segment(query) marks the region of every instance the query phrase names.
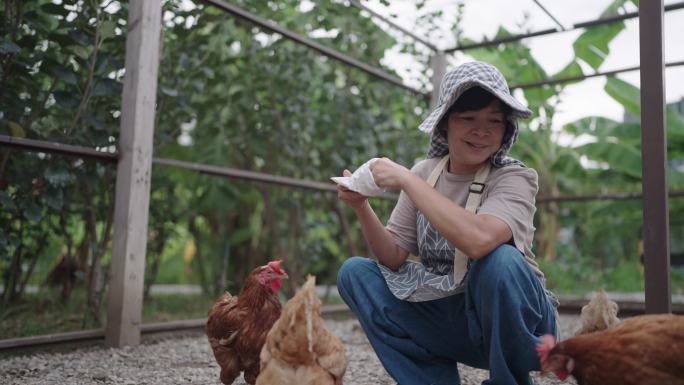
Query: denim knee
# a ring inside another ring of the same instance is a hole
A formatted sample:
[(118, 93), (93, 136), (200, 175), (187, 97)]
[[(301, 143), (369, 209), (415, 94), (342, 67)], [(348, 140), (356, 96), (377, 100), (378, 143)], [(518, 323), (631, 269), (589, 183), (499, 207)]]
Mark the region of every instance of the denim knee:
[(511, 245), (505, 244), (498, 247), (486, 256), (474, 262), (469, 273), (471, 278), (475, 280), (494, 283), (520, 271), (520, 269), (529, 269), (524, 257), (520, 251)]
[(367, 258), (357, 256), (353, 256), (346, 260), (340, 268), (337, 275), (337, 284), (338, 288), (348, 288), (354, 279), (358, 278), (360, 276), (359, 272), (368, 268), (369, 264), (373, 264), (374, 262)]
[(492, 273), (499, 273), (510, 269), (510, 267), (518, 265), (520, 263), (526, 263), (522, 254), (519, 250), (508, 244), (504, 244), (499, 246), (486, 256), (474, 262), (472, 268), (481, 273), (489, 274)]

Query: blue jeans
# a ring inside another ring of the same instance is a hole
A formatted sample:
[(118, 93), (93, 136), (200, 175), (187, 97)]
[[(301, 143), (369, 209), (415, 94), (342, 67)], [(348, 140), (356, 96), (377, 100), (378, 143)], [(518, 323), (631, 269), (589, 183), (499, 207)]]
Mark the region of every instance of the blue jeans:
[(337, 284), (341, 296), (358, 318), (370, 342), (388, 373), (401, 385), (448, 384), (461, 384), (456, 362), (490, 371), (490, 378), (482, 384), (531, 384), (530, 371), (540, 369), (535, 347), (538, 337), (547, 333), (556, 334), (555, 311), (548, 298), (542, 285), (518, 250), (508, 245), (501, 245), (487, 256), (473, 263), (470, 269), (465, 292), (441, 299), (424, 302), (410, 302), (397, 299), (389, 290), (375, 261), (355, 256), (345, 262), (338, 273)]

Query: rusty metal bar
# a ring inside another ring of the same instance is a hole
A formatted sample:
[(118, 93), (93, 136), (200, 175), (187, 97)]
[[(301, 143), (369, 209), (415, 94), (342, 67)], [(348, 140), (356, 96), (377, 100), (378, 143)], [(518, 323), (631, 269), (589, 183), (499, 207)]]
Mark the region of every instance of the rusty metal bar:
[[(104, 341), (104, 329), (87, 330), (17, 338), (0, 339), (0, 352), (20, 349), (33, 348), (51, 345), (91, 341)], [(201, 331), (206, 323), (206, 319), (191, 319), (156, 323), (145, 323), (140, 326), (141, 333), (145, 336), (152, 335), (156, 333), (164, 333), (184, 331)], [(577, 314), (589, 299), (572, 296), (559, 296), (560, 305), (558, 309), (560, 313)], [(644, 303), (639, 301), (631, 301), (615, 300), (619, 307), (619, 316), (635, 315), (644, 313)], [(324, 317), (332, 315), (350, 313), (349, 308), (344, 303), (334, 305), (325, 305), (321, 307), (321, 313)], [(676, 314), (684, 314), (684, 303), (674, 303), (671, 311)]]
[(31, 151), (69, 155), (74, 155), (83, 158), (95, 159), (108, 162), (116, 162), (119, 154), (115, 153), (105, 152), (86, 147), (39, 140), (25, 139), (4, 135), (0, 135), (0, 144), (8, 147), (21, 149)]
[(566, 28), (542, 3), (538, 0), (533, 0), (536, 5), (550, 18), (559, 26), (561, 31), (564, 31)]
[(337, 191), (334, 183), (325, 183), (299, 179), (245, 170), (181, 161), (172, 159), (156, 158), (152, 161), (156, 165), (168, 166), (196, 171), (205, 174), (266, 183), (275, 184), (291, 187), (296, 187), (313, 190), (330, 192)]
[[(538, 197), (535, 202), (542, 204), (552, 202), (570, 202), (574, 201), (577, 202), (603, 200), (620, 200), (643, 199), (643, 193), (639, 192), (627, 192), (625, 193), (599, 194), (573, 195), (562, 195), (547, 197)], [(684, 196), (684, 190), (670, 191), (668, 195), (671, 198)]]
[(671, 313), (670, 257), (669, 226), (667, 188), (667, 141), (666, 132), (664, 59), (663, 44), (663, 25), (664, 13), (663, 0), (641, 1), (639, 11), (641, 107), (642, 166), (643, 214), (644, 261), (645, 271), (645, 304), (647, 313)]
[(234, 5), (225, 2), (221, 0), (199, 0), (205, 3), (212, 5), (226, 12), (246, 20), (263, 28), (284, 36), (298, 43), (308, 47), (326, 56), (334, 59), (365, 72), (371, 75), (422, 96), (429, 99), (429, 93), (414, 88), (405, 84), (399, 79), (384, 71), (353, 58), (320, 44), (313, 40), (288, 30), (278, 25), (272, 21), (262, 18)]
[[(72, 343), (76, 342), (104, 340), (105, 334), (105, 329), (88, 330), (59, 333), (44, 335), (5, 339), (0, 339), (0, 351), (25, 348), (30, 348), (48, 345)], [(206, 318), (195, 319), (172, 321), (156, 323), (145, 323), (140, 326), (140, 331), (143, 335), (147, 335), (156, 333), (173, 332), (192, 330), (199, 330), (203, 329), (206, 323)], [(334, 305), (325, 305), (321, 307), (321, 314), (325, 316), (349, 311), (348, 307), (343, 304), (338, 304)]]
[[(445, 50), (446, 53), (451, 53), (457, 51), (490, 46), (521, 40), (532, 37), (550, 34), (570, 31), (603, 25), (635, 18), (639, 16), (637, 12), (630, 12), (625, 14), (602, 18), (590, 21), (573, 24), (573, 28), (569, 28), (564, 30), (553, 29), (549, 29), (522, 34), (509, 36), (498, 39), (488, 40), (478, 43), (464, 45), (455, 47)], [(669, 5), (664, 7), (665, 12), (672, 11), (684, 8), (684, 2)]]
[[(335, 184), (300, 179), (232, 168), (202, 164), (162, 158), (153, 158), (153, 164), (180, 168), (217, 176), (280, 185), (288, 187), (296, 187), (325, 192), (336, 192)], [(36, 151), (94, 159), (107, 162), (116, 162), (119, 153), (107, 153), (84, 147), (37, 140), (14, 138), (0, 134), (0, 145), (32, 151)], [(643, 195), (641, 192), (627, 192), (623, 193), (573, 195), (562, 195), (550, 197), (540, 197), (536, 199), (537, 203), (573, 201), (616, 200), (641, 199)], [(668, 197), (679, 197), (684, 196), (684, 191), (670, 191)], [(380, 197), (388, 199), (397, 199), (398, 195), (388, 193)]]
[(444, 50), (445, 53), (452, 53), (457, 51), (461, 51), (471, 49), (492, 46), (504, 43), (508, 43), (517, 41), (528, 38), (562, 32), (555, 28), (550, 28), (552, 29), (548, 29), (522, 34), (509, 36), (491, 40), (487, 40), (477, 43), (461, 45), (456, 47)]
[[(592, 21), (577, 23), (573, 25), (575, 29), (581, 28), (594, 27), (592, 26), (602, 25), (634, 18), (638, 18), (639, 14), (638, 12), (629, 12), (624, 14), (615, 16), (607, 17)], [(684, 8), (684, 2), (680, 3), (676, 3), (664, 6), (664, 10), (665, 12), (682, 9)]]
[[(640, 70), (640, 66), (633, 66), (609, 71), (599, 72), (592, 74), (581, 75), (555, 79), (549, 79), (540, 81), (517, 84), (511, 86), (510, 88), (513, 89), (517, 88), (522, 89), (533, 88), (548, 85), (552, 85), (565, 83), (575, 81), (584, 80), (590, 78), (613, 75), (628, 72)], [(684, 61), (676, 61), (676, 62), (665, 63), (665, 67), (673, 67), (684, 66)]]
[(363, 5), (360, 1), (356, 0), (350, 0), (350, 3), (358, 8), (363, 10), (367, 12), (373, 16), (373, 17), (383, 21), (393, 28), (398, 30), (408, 36), (421, 43), (433, 51), (438, 51), (437, 47), (426, 40), (420, 37), (408, 30), (398, 25), (392, 21), (388, 18), (378, 13)]

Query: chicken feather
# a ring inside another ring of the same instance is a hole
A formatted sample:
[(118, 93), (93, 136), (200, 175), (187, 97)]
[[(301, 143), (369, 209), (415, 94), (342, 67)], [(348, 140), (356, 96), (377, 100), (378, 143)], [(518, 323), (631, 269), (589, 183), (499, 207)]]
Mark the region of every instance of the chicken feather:
[(256, 385), (341, 385), (347, 365), (344, 348), (338, 337), (328, 330), (320, 316), (320, 310), (321, 304), (315, 292), (315, 277), (309, 276), (306, 283), (284, 307), (281, 315), (268, 334), (261, 355), (261, 366), (262, 370), (257, 379)]
[(205, 331), (216, 360), (221, 367), (220, 378), (223, 384), (232, 384), (237, 376), (244, 371), (244, 377), (246, 382), (251, 385), (255, 383), (260, 367), (259, 355), (266, 339), (266, 335), (280, 315), (281, 305), (276, 293), (280, 286), (280, 279), (287, 278), (287, 274), (280, 267), (281, 261), (275, 261), (257, 268), (248, 277), (238, 298), (227, 293), (218, 299), (209, 312)]
[(643, 315), (624, 320), (619, 324), (602, 331), (578, 335), (555, 344), (552, 336), (545, 336), (537, 347), (540, 358), (542, 372), (553, 372), (562, 380), (571, 375), (576, 378), (578, 385), (599, 385), (610, 384), (633, 385), (684, 385), (684, 316), (666, 315)]

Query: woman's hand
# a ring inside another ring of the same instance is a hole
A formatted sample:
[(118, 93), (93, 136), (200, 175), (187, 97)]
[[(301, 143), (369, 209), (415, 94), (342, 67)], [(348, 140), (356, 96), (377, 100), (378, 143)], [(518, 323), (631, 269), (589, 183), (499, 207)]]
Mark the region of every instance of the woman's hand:
[[(359, 211), (367, 202), (367, 197), (357, 192), (351, 190), (342, 185), (338, 184), (337, 187), (338, 194), (338, 198), (344, 202), (354, 210)], [(349, 170), (345, 169), (342, 176), (349, 177), (353, 174)]]
[(377, 160), (371, 163), (370, 168), (374, 180), (378, 187), (399, 190), (403, 189), (403, 184), (411, 174), (407, 168), (394, 162), (388, 158), (384, 157)]

